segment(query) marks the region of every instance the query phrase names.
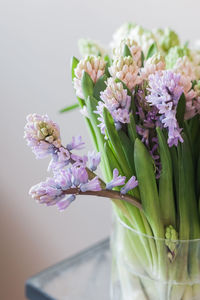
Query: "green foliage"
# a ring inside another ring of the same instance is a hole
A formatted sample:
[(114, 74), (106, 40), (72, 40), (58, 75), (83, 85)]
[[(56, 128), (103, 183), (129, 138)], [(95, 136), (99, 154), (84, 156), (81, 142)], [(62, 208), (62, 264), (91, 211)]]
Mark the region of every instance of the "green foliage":
[(144, 63), (145, 57), (143, 50), (141, 53), (141, 66), (144, 67)]
[(173, 179), (172, 163), (171, 158), (170, 151), (163, 133), (159, 126), (156, 130), (157, 132), (159, 144), (159, 152), (161, 164), (161, 172), (159, 180), (159, 196), (161, 213), (161, 217), (165, 226), (171, 225), (174, 227), (176, 226), (175, 205), (174, 200)]
[(98, 101), (101, 101), (100, 94), (100, 92), (105, 90), (106, 88), (106, 83), (105, 83), (107, 79), (107, 77), (105, 74), (99, 78), (94, 86), (93, 95)]
[(111, 144), (115, 152), (115, 156), (120, 157), (119, 165), (120, 163), (121, 168), (123, 171), (124, 175), (128, 177), (128, 178), (132, 176), (132, 172), (128, 161), (124, 152), (122, 142), (115, 127), (115, 125), (112, 117), (109, 111), (104, 106), (103, 115), (106, 129), (106, 133)]
[(130, 118), (130, 123), (128, 123), (128, 133), (129, 137), (133, 144), (133, 146), (137, 137), (136, 126), (133, 114), (131, 112), (129, 116)]
[(77, 103), (72, 105), (71, 105), (64, 108), (59, 111), (61, 113), (67, 112), (75, 109), (79, 107), (79, 104)]
[(132, 55), (128, 46), (125, 44), (124, 47), (123, 51), (123, 55), (124, 57), (131, 56), (132, 58)]
[(94, 84), (91, 78), (88, 73), (84, 71), (83, 74), (81, 82), (81, 85), (83, 93), (85, 100), (90, 96), (94, 96), (93, 95)]
[(159, 199), (156, 181), (153, 162), (152, 158), (149, 153), (144, 144), (137, 138), (135, 142), (134, 153), (134, 157), (136, 173), (139, 185), (139, 189), (142, 203), (145, 214), (147, 218), (150, 223), (155, 237), (164, 238), (164, 232), (163, 225), (160, 218), (161, 217)]
[(175, 47), (170, 48), (169, 52), (168, 53), (165, 58), (166, 64), (166, 68), (168, 69), (172, 69), (176, 63), (179, 57), (180, 58), (184, 56), (189, 56), (189, 49), (186, 47), (175, 46)]
[(183, 129), (184, 123), (184, 117), (186, 106), (186, 101), (184, 93), (183, 92), (178, 102), (176, 116), (176, 118), (181, 129), (182, 127)]
[(152, 57), (152, 56), (158, 52), (157, 44), (154, 42), (149, 48), (147, 54), (146, 59), (148, 59)]
[(75, 72), (74, 72), (79, 62), (79, 60), (75, 57), (73, 56), (71, 60), (71, 73), (72, 81), (75, 77)]

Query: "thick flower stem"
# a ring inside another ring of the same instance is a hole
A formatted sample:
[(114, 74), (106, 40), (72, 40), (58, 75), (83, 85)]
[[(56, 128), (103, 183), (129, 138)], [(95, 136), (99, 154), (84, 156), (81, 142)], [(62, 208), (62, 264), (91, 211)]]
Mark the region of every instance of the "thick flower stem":
[(83, 192), (78, 188), (71, 188), (64, 191), (63, 190), (63, 194), (67, 194), (84, 195), (92, 195), (102, 197), (117, 199), (127, 202), (131, 204), (141, 210), (142, 210), (142, 206), (136, 198), (127, 194), (125, 195), (121, 194), (120, 192), (109, 190), (93, 191), (89, 191)]

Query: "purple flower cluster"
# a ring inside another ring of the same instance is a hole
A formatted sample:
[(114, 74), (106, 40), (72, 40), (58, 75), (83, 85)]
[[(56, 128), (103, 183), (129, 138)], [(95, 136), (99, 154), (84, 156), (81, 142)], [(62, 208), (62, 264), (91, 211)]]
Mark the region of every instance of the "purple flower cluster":
[(174, 145), (176, 146), (178, 145), (178, 141), (183, 142), (181, 134), (181, 129), (178, 124), (176, 117), (176, 113), (178, 102), (182, 93), (183, 93), (183, 88), (180, 83), (181, 76), (168, 70), (163, 71), (159, 71), (149, 76), (149, 87), (148, 89), (150, 93), (146, 98), (147, 102), (154, 106), (158, 109), (158, 113), (160, 114), (160, 119), (164, 127), (168, 129), (168, 144), (170, 147)]
[(55, 149), (59, 149), (61, 146), (60, 134), (60, 130), (57, 124), (50, 120), (48, 116), (46, 115), (31, 114), (27, 116), (27, 122), (25, 126), (24, 138), (26, 139), (27, 143), (27, 145), (31, 148), (37, 159), (40, 159), (45, 157), (54, 152)]
[(114, 120), (117, 131), (121, 128), (122, 124), (128, 123), (130, 122), (129, 113), (131, 102), (131, 97), (127, 94), (127, 90), (123, 88), (123, 86), (121, 82), (116, 82), (113, 78), (109, 78), (106, 83), (107, 84), (107, 88), (103, 91), (100, 94), (102, 101), (99, 101), (97, 108), (97, 111), (94, 112), (100, 115), (98, 119), (100, 122), (99, 126), (101, 130), (102, 133), (105, 134), (105, 126), (103, 116), (103, 108), (105, 107), (108, 109), (112, 116)]
[(84, 144), (82, 140), (81, 136), (73, 137), (71, 142), (64, 148), (61, 143), (60, 132), (58, 125), (48, 118), (50, 117), (46, 115), (31, 114), (27, 116), (27, 122), (25, 126), (25, 130), (24, 137), (27, 141), (27, 145), (31, 148), (37, 159), (41, 159), (51, 155), (52, 157), (47, 170), (57, 170), (63, 168), (68, 165), (73, 157), (72, 150), (79, 150), (83, 148)]
[(110, 182), (106, 184), (106, 189), (110, 190), (114, 188), (114, 187), (123, 186), (120, 191), (122, 193), (120, 194), (125, 194), (129, 191), (133, 189), (138, 185), (138, 181), (137, 181), (135, 176), (133, 176), (129, 179), (127, 183), (125, 185), (126, 177), (124, 176), (119, 175), (119, 171), (115, 168), (113, 171), (113, 178)]
[[(50, 120), (47, 116), (40, 116), (35, 114), (28, 116), (25, 128), (25, 137), (29, 146), (30, 146), (37, 157), (42, 158), (50, 154), (52, 158), (48, 168), (53, 170), (54, 176), (32, 187), (29, 192), (32, 197), (40, 203), (44, 203), (49, 206), (52, 205), (57, 205), (58, 209), (62, 210), (68, 207), (73, 200), (74, 202), (76, 195), (90, 191), (96, 192), (102, 190), (101, 182), (94, 172), (102, 159), (100, 153), (88, 152), (88, 155), (80, 156), (70, 152), (74, 150), (79, 150), (83, 148), (84, 144), (80, 136), (72, 138), (72, 142), (66, 146), (66, 148), (61, 145), (60, 133), (57, 125)], [(119, 172), (116, 168), (113, 172), (113, 180), (106, 185), (107, 190), (110, 190), (114, 187), (119, 186), (123, 186), (121, 190), (121, 194), (126, 194), (131, 189), (137, 186), (137, 181), (133, 175), (125, 185), (126, 176), (119, 176)], [(71, 165), (66, 169), (64, 168), (68, 165)]]
[[(59, 209), (62, 210), (68, 207), (71, 202), (76, 199), (76, 193), (78, 194), (79, 191), (83, 192), (90, 191), (101, 191), (101, 186), (98, 177), (94, 177), (91, 181), (89, 179), (87, 171), (84, 167), (79, 167), (73, 166), (65, 170), (66, 169), (62, 169), (54, 173), (54, 178), (47, 178), (47, 180), (38, 184), (34, 186), (30, 189), (29, 193), (34, 199), (39, 201), (39, 203), (44, 203), (49, 206), (56, 204)], [(65, 192), (71, 189), (75, 189), (76, 192), (71, 194)]]

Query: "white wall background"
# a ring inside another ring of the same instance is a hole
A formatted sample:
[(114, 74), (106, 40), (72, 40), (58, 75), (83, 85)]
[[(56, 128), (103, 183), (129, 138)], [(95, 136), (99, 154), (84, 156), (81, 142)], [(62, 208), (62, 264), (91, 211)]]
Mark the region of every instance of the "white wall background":
[(60, 124), (64, 141), (68, 142), (72, 135), (81, 134), (90, 146), (87, 130), (78, 111), (62, 116), (56, 112), (61, 108), (75, 101), (70, 75), (70, 57), (74, 55), (78, 56), (77, 41), (79, 37), (90, 37), (108, 43), (115, 28), (129, 20), (151, 28), (157, 26), (170, 26), (180, 33), (184, 40), (200, 38), (199, 30), (200, 0), (170, 0), (166, 1), (156, 0), (123, 1), (93, 0), (0, 0), (0, 87), (1, 94), (0, 101), (0, 133), (1, 137), (0, 154), (0, 225), (0, 300), (19, 300), (24, 299), (23, 293), (24, 283), (29, 276), (97, 241), (108, 235), (110, 228), (110, 205), (108, 200), (92, 198), (78, 198), (66, 212), (60, 214), (54, 207), (48, 208), (37, 205), (29, 198), (28, 193), (30, 186), (45, 178), (47, 161), (36, 161), (31, 151), (27, 148), (23, 139), (23, 130), (26, 115), (31, 112), (46, 113)]

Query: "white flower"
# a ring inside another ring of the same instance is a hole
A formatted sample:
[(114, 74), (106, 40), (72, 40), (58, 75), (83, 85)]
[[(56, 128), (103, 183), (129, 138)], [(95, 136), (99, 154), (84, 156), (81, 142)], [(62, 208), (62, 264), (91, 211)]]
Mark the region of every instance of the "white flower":
[(105, 55), (107, 51), (100, 45), (95, 41), (88, 39), (80, 39), (78, 43), (79, 49), (80, 52), (83, 57), (90, 55), (100, 56), (104, 56)]
[(76, 91), (77, 96), (81, 98), (85, 98), (84, 97), (82, 92), (81, 81), (83, 74), (84, 71), (88, 73), (93, 81), (94, 83), (104, 74), (105, 70), (106, 63), (103, 58), (99, 57), (92, 56), (88, 56), (80, 61), (77, 66), (75, 70), (75, 74), (76, 78), (74, 78), (74, 87)]
[(121, 41), (125, 38), (128, 37), (128, 36), (130, 32), (136, 25), (137, 24), (130, 23), (126, 23), (124, 24), (118, 28), (114, 34), (113, 33), (113, 38), (111, 43), (110, 45), (113, 50), (114, 48), (119, 46)]
[(139, 70), (139, 68), (136, 64), (132, 57), (128, 56), (129, 57), (121, 57), (114, 60), (112, 65), (109, 69), (110, 74), (115, 78), (117, 78), (124, 82), (129, 89), (132, 90), (135, 86), (141, 82), (141, 79), (138, 74)]
[(146, 55), (150, 46), (156, 41), (154, 34), (150, 31), (145, 29), (141, 26), (135, 24), (129, 23), (127, 23), (123, 25), (117, 30), (113, 36), (113, 40), (111, 44), (111, 46), (112, 48), (119, 47), (121, 41), (125, 38), (130, 38), (128, 39), (133, 40), (143, 49), (141, 50), (145, 53), (143, 54)]
[(140, 46), (141, 46), (142, 50), (142, 52), (143, 50), (145, 57), (147, 53), (150, 46), (155, 42), (155, 38), (152, 32), (148, 30), (147, 30), (140, 26), (136, 26), (129, 32), (128, 37), (131, 39), (135, 40), (138, 44)]

